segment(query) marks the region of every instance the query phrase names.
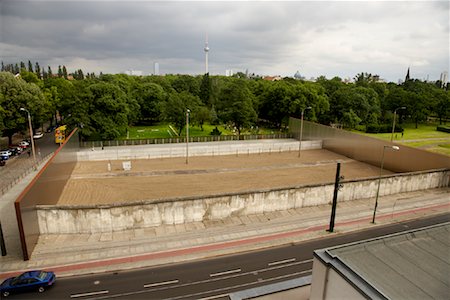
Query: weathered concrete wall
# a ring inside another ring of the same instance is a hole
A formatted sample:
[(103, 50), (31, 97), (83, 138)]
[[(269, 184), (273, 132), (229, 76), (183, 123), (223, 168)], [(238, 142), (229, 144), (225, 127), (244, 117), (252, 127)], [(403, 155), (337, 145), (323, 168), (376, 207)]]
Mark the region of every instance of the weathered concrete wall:
[[(199, 198), (189, 198), (167, 199), (158, 201), (108, 205), (86, 206), (38, 206), (38, 213), (40, 234), (79, 233), (110, 232), (133, 228), (141, 228), (157, 226), (163, 224), (178, 224), (196, 221), (215, 220), (233, 216), (239, 216), (326, 204), (331, 202), (334, 188), (334, 183), (319, 185), (301, 186), (290, 188), (213, 196), (206, 196)], [(380, 195), (386, 195), (449, 186), (449, 170), (436, 170), (384, 176), (381, 181)], [(338, 201), (348, 201), (375, 197), (378, 182), (378, 178), (371, 178), (362, 180), (344, 181), (344, 186), (339, 195)]]
[[(279, 140), (259, 140), (237, 141), (216, 142), (194, 143), (189, 143), (189, 156), (210, 156), (225, 155), (261, 153), (284, 151), (298, 151), (299, 145), (299, 141), (292, 139), (281, 139)], [(79, 161), (109, 160), (136, 159), (166, 158), (173, 157), (184, 157), (186, 154), (186, 144), (160, 144), (158, 145), (144, 145), (128, 146), (106, 147), (102, 150), (101, 148), (88, 149), (82, 150), (77, 153)], [(318, 149), (322, 149), (322, 140), (317, 140), (311, 141), (303, 140), (301, 146), (303, 150)]]

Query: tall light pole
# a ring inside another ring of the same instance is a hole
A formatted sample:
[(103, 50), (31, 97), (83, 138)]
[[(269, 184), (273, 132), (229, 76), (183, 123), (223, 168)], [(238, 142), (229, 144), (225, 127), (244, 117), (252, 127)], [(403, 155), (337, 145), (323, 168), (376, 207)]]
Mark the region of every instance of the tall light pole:
[(186, 111), (186, 164), (188, 164), (188, 160), (189, 154), (188, 149), (189, 151), (189, 117), (190, 111), (188, 108)]
[(383, 148), (382, 158), (381, 160), (380, 173), (378, 181), (378, 185), (376, 195), (374, 210), (373, 215), (372, 223), (375, 223), (376, 209), (377, 209), (379, 193), (381, 180), (382, 173), (383, 169), (385, 152), (386, 148), (388, 148), (397, 151), (400, 149), (398, 146), (394, 146), (386, 145)]
[(301, 128), (300, 132), (299, 147), (298, 157), (302, 156), (301, 155), (301, 147), (303, 131), (303, 125), (304, 111), (310, 109), (312, 109), (312, 107), (308, 106), (310, 107), (303, 108), (301, 111)]
[(22, 108), (19, 109), (22, 111), (26, 111), (28, 116), (29, 129), (30, 135), (31, 144), (33, 157), (35, 168), (36, 166), (36, 162), (35, 149), (33, 136), (33, 132), (31, 119), (30, 112), (26, 109), (22, 107)]
[(406, 109), (406, 107), (402, 106), (404, 107), (399, 107), (394, 110), (393, 126), (392, 129), (391, 138), (391, 142), (393, 141), (393, 137), (395, 128), (396, 116), (396, 111), (399, 110)]

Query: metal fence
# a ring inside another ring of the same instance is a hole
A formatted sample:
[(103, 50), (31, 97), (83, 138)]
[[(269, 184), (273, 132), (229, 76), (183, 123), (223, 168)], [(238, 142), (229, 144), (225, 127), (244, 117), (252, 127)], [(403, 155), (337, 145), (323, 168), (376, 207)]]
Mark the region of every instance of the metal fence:
[[(163, 138), (141, 139), (116, 140), (100, 141), (80, 141), (80, 147), (86, 148), (95, 147), (122, 146), (140, 145), (161, 144), (184, 143), (186, 142), (186, 137), (179, 137), (175, 138)], [(291, 133), (276, 133), (278, 134), (240, 135), (235, 135), (205, 136), (189, 137), (189, 142), (206, 142), (221, 141), (244, 140), (250, 140), (273, 139), (282, 139), (293, 138), (294, 135)]]
[[(4, 195), (11, 188), (18, 183), (25, 177), (33, 171), (35, 171), (37, 166), (49, 159), (53, 153), (53, 152), (44, 157), (36, 157), (36, 167), (33, 160), (34, 159), (21, 159), (21, 161), (16, 161), (14, 166), (9, 166), (7, 161), (7, 165), (3, 167), (0, 171), (0, 178), (1, 176), (0, 185), (0, 196)], [(19, 157), (15, 159), (20, 159)]]

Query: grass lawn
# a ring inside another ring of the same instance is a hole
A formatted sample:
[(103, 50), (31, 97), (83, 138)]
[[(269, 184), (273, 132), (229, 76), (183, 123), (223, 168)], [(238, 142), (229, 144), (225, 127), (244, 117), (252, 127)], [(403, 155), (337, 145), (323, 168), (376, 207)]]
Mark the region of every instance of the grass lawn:
[[(172, 125), (168, 124), (160, 124), (152, 126), (135, 126), (128, 128), (128, 137), (125, 135), (118, 138), (120, 139), (140, 139), (163, 138), (171, 138), (177, 136), (176, 128)], [(203, 132), (199, 126), (190, 124), (189, 129), (189, 134), (191, 137), (200, 136), (209, 136), (211, 132), (216, 126), (216, 125), (204, 124), (203, 127)], [(222, 135), (234, 135), (233, 131), (229, 129), (222, 125), (217, 125), (217, 126), (218, 130), (222, 132), (221, 136)], [(278, 130), (274, 129), (266, 128), (258, 128), (258, 134), (271, 134), (278, 133)], [(250, 130), (246, 130), (241, 132), (241, 134), (254, 134), (254, 131)], [(180, 136), (185, 136), (186, 133), (185, 128), (182, 131)]]
[[(399, 143), (412, 147), (420, 148), (426, 150), (443, 154), (450, 155), (450, 134), (436, 130), (437, 124), (420, 124), (416, 130), (415, 124), (402, 124), (404, 131), (403, 138), (401, 133), (394, 133), (393, 141)], [(352, 131), (354, 132), (379, 139), (390, 140), (391, 136), (391, 133), (386, 133), (374, 134), (357, 131)]]
[[(157, 124), (159, 125), (147, 126), (134, 126), (128, 128), (128, 136), (122, 136), (118, 139), (140, 139), (163, 138), (173, 138), (177, 137), (178, 132), (174, 126), (169, 124)], [(203, 124), (203, 132), (199, 126), (189, 126), (189, 134), (191, 137), (196, 136), (206, 136), (210, 135), (210, 132), (217, 126), (208, 124)], [(222, 125), (217, 125), (218, 129), (222, 132), (222, 135), (227, 135), (234, 134), (230, 131), (225, 129)], [(181, 136), (185, 136), (186, 132), (184, 128), (181, 133)]]

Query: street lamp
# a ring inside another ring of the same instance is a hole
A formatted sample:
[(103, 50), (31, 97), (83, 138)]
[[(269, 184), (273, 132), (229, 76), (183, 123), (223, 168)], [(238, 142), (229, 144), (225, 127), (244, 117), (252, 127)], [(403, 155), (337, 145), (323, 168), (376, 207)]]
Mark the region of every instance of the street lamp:
[(300, 132), (299, 147), (298, 157), (302, 156), (301, 155), (301, 147), (302, 139), (303, 129), (303, 125), (304, 111), (310, 109), (312, 109), (313, 108), (309, 106), (307, 107), (302, 109), (301, 112), (301, 128)]
[(396, 111), (399, 110), (403, 110), (407, 108), (403, 106), (404, 107), (399, 107), (394, 110), (393, 126), (392, 129), (391, 138), (391, 142), (393, 141), (393, 137), (395, 128), (396, 116)]
[(189, 147), (189, 117), (190, 111), (188, 108), (186, 111), (186, 164), (188, 164), (188, 160), (189, 152), (188, 153)]
[(19, 110), (27, 112), (28, 118), (29, 127), (30, 135), (31, 144), (33, 156), (33, 158), (35, 166), (36, 168), (36, 162), (35, 149), (33, 136), (33, 132), (31, 119), (30, 112), (26, 109), (22, 107), (22, 108)]
[(379, 193), (381, 180), (382, 173), (383, 169), (384, 161), (384, 157), (386, 148), (388, 148), (397, 151), (400, 149), (398, 146), (394, 146), (386, 145), (383, 148), (382, 158), (381, 160), (380, 173), (379, 177), (377, 190), (376, 194), (375, 205), (373, 215), (372, 223), (375, 223), (376, 209), (377, 209)]

